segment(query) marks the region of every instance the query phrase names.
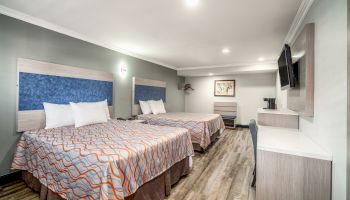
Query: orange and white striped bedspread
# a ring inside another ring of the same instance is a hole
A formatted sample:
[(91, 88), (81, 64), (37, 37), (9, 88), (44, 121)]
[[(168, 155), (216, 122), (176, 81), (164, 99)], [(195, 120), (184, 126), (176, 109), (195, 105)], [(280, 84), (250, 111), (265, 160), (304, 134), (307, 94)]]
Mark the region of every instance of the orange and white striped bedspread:
[(154, 115), (154, 114), (141, 115), (137, 115), (138, 119), (146, 120), (149, 123), (147, 124), (164, 126), (179, 127), (189, 129), (190, 131), (192, 143), (199, 144), (204, 150), (211, 143), (210, 136), (219, 130), (223, 130), (225, 127), (222, 117), (218, 114), (189, 113), (181, 112), (172, 112), (168, 113)]
[(46, 130), (39, 130), (24, 133), (19, 141), (12, 165), (12, 169), (26, 170), (32, 173), (43, 184), (66, 199), (122, 199), (134, 193), (140, 186), (156, 177), (164, 172), (174, 164), (193, 154), (193, 148), (188, 130), (179, 128), (146, 125), (133, 122), (111, 120), (107, 123), (87, 126), (75, 129), (73, 126)]

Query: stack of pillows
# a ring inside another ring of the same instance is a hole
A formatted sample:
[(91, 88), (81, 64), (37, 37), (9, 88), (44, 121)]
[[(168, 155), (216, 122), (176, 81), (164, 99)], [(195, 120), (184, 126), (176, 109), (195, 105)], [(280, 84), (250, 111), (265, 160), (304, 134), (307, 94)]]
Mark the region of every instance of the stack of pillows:
[(139, 103), (143, 114), (153, 114), (151, 113), (158, 115), (156, 114), (166, 113), (166, 112), (163, 101), (161, 98), (160, 100), (156, 101), (155, 100), (143, 101), (140, 100)]
[(57, 128), (59, 127), (75, 125), (76, 128), (87, 125), (99, 123), (106, 123), (110, 118), (107, 100), (102, 101), (89, 103), (91, 102), (78, 103), (62, 104), (43, 103), (44, 108), (46, 117), (46, 124), (45, 129)]

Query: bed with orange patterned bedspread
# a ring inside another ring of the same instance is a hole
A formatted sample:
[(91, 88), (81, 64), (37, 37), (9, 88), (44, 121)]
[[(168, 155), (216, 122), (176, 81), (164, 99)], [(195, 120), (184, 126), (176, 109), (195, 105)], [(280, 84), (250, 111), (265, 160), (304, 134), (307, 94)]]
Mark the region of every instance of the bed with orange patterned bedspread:
[(107, 123), (91, 125), (79, 128), (75, 128), (72, 126), (46, 130), (42, 129), (34, 131), (25, 132), (18, 143), (14, 159), (12, 165), (12, 169), (23, 170), (29, 172), (45, 186), (65, 199), (123, 199), (133, 194), (144, 184), (160, 175), (178, 162), (193, 155), (193, 149), (189, 132), (185, 129), (169, 127), (148, 125), (125, 121), (111, 120)]
[(218, 114), (191, 113), (179, 112), (172, 112), (168, 113), (164, 113), (155, 115), (154, 114), (138, 115), (137, 118), (142, 120), (146, 120), (148, 124), (155, 125), (177, 127), (185, 128), (190, 130), (191, 138), (193, 145), (194, 143), (195, 150), (199, 149), (195, 146), (198, 146), (204, 150), (210, 145), (213, 139), (212, 137), (215, 133), (219, 132), (220, 133), (224, 130), (225, 126), (222, 117)]

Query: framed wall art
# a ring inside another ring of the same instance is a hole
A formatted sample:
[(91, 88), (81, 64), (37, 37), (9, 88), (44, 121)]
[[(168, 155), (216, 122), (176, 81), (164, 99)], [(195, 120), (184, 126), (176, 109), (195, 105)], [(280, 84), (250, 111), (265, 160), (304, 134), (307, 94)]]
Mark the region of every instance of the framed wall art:
[(235, 80), (215, 80), (214, 87), (214, 96), (232, 97), (235, 97)]

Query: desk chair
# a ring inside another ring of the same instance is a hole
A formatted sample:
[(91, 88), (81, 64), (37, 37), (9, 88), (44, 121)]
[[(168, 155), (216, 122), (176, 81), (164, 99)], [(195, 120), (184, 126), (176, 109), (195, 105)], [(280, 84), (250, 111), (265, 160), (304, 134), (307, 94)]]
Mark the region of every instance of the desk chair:
[(256, 179), (256, 170), (257, 154), (257, 136), (258, 128), (256, 124), (256, 122), (253, 118), (251, 121), (250, 119), (249, 127), (251, 135), (254, 151), (254, 157), (255, 163), (253, 175), (253, 180), (251, 186), (254, 187), (255, 187)]

